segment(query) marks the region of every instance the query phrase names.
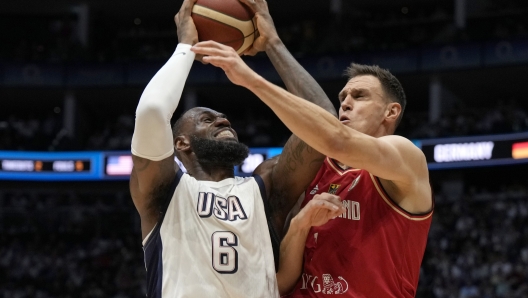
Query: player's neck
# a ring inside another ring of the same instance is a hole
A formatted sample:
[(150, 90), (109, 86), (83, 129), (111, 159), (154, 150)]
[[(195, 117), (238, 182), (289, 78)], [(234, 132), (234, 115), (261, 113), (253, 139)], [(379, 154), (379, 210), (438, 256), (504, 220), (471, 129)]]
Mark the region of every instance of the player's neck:
[(201, 166), (193, 169), (193, 172), (189, 171), (189, 174), (198, 180), (207, 181), (220, 181), (225, 179), (234, 177), (234, 167), (226, 167), (212, 166), (208, 167)]

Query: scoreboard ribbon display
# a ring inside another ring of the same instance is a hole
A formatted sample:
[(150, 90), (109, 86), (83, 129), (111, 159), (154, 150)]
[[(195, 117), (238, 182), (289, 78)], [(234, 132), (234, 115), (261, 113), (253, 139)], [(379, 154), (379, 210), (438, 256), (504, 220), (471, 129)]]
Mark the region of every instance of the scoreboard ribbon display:
[[(0, 151), (0, 180), (31, 180), (54, 181), (91, 180), (125, 180), (129, 179), (133, 164), (131, 153), (125, 151), (103, 152), (34, 152), (12, 151)], [(456, 168), (505, 165), (528, 163), (528, 132), (512, 134), (437, 139), (417, 140), (412, 141), (424, 152), (430, 170)], [(249, 176), (261, 162), (282, 152), (282, 148), (251, 148), (250, 153), (242, 165), (235, 167), (235, 176)], [(176, 160), (184, 172), (186, 170), (180, 162)]]
[(90, 160), (25, 160), (3, 159), (0, 164), (0, 171), (23, 172), (65, 172), (69, 173), (76, 172), (90, 172), (91, 162)]
[(528, 133), (516, 133), (516, 134), (467, 137), (438, 139), (415, 141), (415, 144), (422, 149), (427, 160), (429, 169), (441, 169), (466, 167), (487, 166), (507, 165), (524, 163), (528, 163)]
[(5, 180), (56, 180), (60, 181), (67, 180), (97, 180), (101, 178), (100, 171), (100, 162), (101, 152), (30, 152), (8, 151), (0, 151), (0, 179)]

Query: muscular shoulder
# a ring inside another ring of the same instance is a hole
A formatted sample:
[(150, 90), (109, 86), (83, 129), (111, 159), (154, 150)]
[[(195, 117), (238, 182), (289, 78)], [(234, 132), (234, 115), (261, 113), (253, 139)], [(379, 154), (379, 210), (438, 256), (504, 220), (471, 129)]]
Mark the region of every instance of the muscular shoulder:
[(408, 139), (404, 137), (395, 135), (390, 135), (378, 138), (378, 140), (382, 141), (388, 146), (397, 151), (398, 156), (404, 163), (405, 167), (408, 167), (413, 172), (418, 175), (421, 175), (427, 172), (427, 165), (425, 156), (420, 148), (419, 148), (412, 142)]
[(378, 138), (378, 139), (388, 143), (390, 144), (399, 150), (404, 151), (410, 154), (424, 156), (421, 150), (412, 142), (408, 139), (404, 137), (396, 135), (388, 135)]
[(393, 199), (397, 201), (401, 207), (409, 212), (416, 214), (422, 213), (430, 211), (432, 204), (431, 188), (429, 182), (429, 174), (425, 157), (421, 149), (409, 140), (400, 136), (391, 135), (379, 138), (392, 146), (397, 150), (402, 161), (401, 167), (401, 171), (405, 171), (410, 179), (404, 181), (388, 180), (380, 179), (382, 183)]

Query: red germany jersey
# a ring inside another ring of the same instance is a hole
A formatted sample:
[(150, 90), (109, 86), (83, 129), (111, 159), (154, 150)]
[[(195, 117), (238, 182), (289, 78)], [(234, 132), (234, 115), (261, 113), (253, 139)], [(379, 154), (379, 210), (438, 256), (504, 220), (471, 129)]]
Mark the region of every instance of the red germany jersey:
[(427, 237), (432, 218), (432, 211), (426, 214), (414, 215), (407, 212), (394, 203), (381, 186), (379, 179), (365, 170), (357, 169), (342, 170), (333, 160), (327, 158), (306, 193), (302, 207), (316, 194), (327, 192), (338, 195), (346, 209), (344, 214), (319, 227), (312, 227), (307, 238), (304, 255), (304, 263), (302, 275), (292, 294), (285, 297), (330, 297), (336, 296), (360, 298), (415, 297), (421, 264), (425, 249)]

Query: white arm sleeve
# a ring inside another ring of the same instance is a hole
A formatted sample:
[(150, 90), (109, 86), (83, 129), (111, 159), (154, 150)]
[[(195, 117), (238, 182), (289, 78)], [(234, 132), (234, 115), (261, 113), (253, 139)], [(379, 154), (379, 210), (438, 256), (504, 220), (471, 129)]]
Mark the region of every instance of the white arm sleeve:
[(185, 83), (195, 57), (194, 52), (190, 51), (191, 45), (179, 43), (174, 53), (166, 63), (155, 75), (148, 84), (143, 92), (137, 107), (136, 112), (135, 127), (132, 142), (131, 150), (134, 155), (154, 161), (159, 161), (172, 155), (174, 151), (173, 138), (170, 120), (179, 103)]

